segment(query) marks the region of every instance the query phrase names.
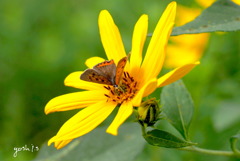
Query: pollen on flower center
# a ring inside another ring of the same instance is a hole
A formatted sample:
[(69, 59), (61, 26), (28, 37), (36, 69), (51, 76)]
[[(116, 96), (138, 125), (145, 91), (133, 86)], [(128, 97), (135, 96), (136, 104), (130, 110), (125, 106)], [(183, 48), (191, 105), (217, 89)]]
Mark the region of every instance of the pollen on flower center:
[(106, 94), (104, 94), (108, 99), (108, 101), (112, 101), (117, 103), (120, 104), (124, 102), (124, 101), (128, 101), (132, 99), (135, 95), (138, 90), (137, 87), (137, 81), (135, 81), (133, 77), (132, 78), (128, 72), (124, 72), (122, 77), (121, 82), (118, 86), (119, 87), (109, 86), (103, 86), (110, 92)]

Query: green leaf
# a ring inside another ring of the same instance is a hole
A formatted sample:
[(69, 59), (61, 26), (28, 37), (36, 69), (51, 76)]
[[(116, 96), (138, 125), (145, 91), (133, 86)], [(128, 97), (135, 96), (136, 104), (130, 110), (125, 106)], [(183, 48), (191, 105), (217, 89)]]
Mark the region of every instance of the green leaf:
[(156, 129), (149, 131), (144, 135), (145, 140), (150, 144), (156, 146), (170, 148), (179, 148), (193, 145), (193, 143), (187, 142), (165, 131), (160, 130)]
[(216, 130), (219, 132), (226, 130), (235, 124), (240, 123), (240, 119), (239, 114), (240, 114), (240, 110), (239, 106), (240, 102), (239, 100), (231, 99), (229, 100), (223, 101), (222, 100), (214, 111), (213, 115), (212, 116), (213, 124)]
[(238, 141), (240, 138), (240, 133), (239, 133), (235, 135), (230, 138), (230, 142), (232, 151), (236, 153), (240, 153), (240, 152), (237, 148), (237, 146), (236, 146)]
[(67, 146), (57, 151), (53, 146), (48, 147), (47, 144), (40, 148), (38, 155), (34, 161), (64, 161), (68, 160), (75, 161), (104, 161), (108, 160), (113, 161), (125, 161), (134, 160), (135, 157), (141, 153), (146, 142), (142, 137), (141, 133), (141, 129), (137, 123), (126, 123), (120, 127), (118, 136), (113, 136), (105, 132), (107, 127), (102, 127), (96, 129), (90, 133), (80, 138), (76, 139), (71, 143)]
[(182, 136), (186, 139), (188, 138), (188, 131), (194, 110), (194, 107), (193, 102), (191, 96), (185, 86), (181, 80), (180, 80), (164, 87), (161, 94), (161, 99), (162, 109), (164, 113), (165, 113), (168, 121), (180, 132)]
[(184, 25), (179, 27), (175, 27), (173, 30), (172, 35), (190, 34), (199, 33), (209, 32), (222, 31), (226, 31), (224, 32), (231, 31), (235, 31), (240, 30), (240, 6), (236, 4), (229, 0), (220, 0), (216, 2), (211, 6), (203, 11), (201, 15), (199, 16), (194, 20)]

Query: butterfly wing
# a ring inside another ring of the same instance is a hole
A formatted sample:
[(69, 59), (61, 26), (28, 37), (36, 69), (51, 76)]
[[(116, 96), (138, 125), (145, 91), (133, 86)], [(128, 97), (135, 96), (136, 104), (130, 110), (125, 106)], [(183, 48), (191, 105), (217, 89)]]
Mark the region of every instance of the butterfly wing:
[(112, 85), (112, 82), (110, 81), (104, 76), (100, 74), (98, 73), (100, 72), (93, 70), (95, 69), (88, 69), (86, 70), (81, 74), (80, 79), (85, 81), (97, 83), (101, 84)]
[(93, 69), (98, 73), (103, 76), (107, 78), (112, 84), (113, 85), (115, 85), (115, 80), (116, 70), (116, 66), (113, 60), (108, 61), (107, 59), (106, 61), (105, 61), (94, 66)]
[(116, 68), (116, 72), (115, 81), (116, 85), (118, 85), (122, 76), (124, 69), (125, 66), (127, 62), (128, 58), (129, 57), (125, 57), (121, 59), (118, 63)]

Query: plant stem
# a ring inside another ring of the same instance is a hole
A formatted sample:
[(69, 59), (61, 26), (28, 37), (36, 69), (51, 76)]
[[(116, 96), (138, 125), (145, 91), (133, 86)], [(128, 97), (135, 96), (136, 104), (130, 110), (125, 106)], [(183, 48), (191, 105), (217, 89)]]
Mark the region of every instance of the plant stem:
[(146, 127), (145, 126), (141, 126), (142, 134), (145, 135), (146, 133)]
[(240, 158), (240, 153), (236, 153), (231, 151), (223, 151), (213, 150), (205, 149), (194, 146), (188, 146), (190, 147), (179, 148), (179, 150), (189, 151), (201, 153), (206, 154), (212, 155), (225, 156), (236, 157)]

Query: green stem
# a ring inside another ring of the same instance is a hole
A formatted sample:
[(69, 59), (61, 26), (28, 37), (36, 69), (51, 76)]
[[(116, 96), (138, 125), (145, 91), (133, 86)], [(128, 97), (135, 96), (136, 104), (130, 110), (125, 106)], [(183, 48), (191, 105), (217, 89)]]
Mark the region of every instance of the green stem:
[(220, 151), (214, 150), (204, 149), (194, 146), (188, 146), (190, 147), (179, 148), (179, 150), (189, 151), (201, 153), (206, 154), (212, 155), (225, 156), (236, 157), (240, 158), (240, 153), (236, 153), (231, 151)]
[(145, 126), (141, 126), (142, 134), (145, 135), (146, 133), (146, 127)]
[(230, 139), (230, 142), (232, 151), (239, 154), (240, 152), (237, 147), (237, 143), (240, 136), (239, 134), (234, 136), (233, 135)]

